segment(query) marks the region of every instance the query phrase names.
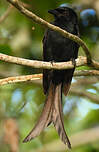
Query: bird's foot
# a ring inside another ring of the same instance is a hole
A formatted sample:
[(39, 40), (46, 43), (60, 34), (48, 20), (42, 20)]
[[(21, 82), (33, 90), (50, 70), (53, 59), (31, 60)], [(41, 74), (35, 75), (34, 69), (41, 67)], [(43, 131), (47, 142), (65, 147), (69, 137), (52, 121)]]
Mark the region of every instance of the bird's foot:
[(50, 61), (50, 62), (52, 65), (53, 67), (54, 60)]
[(75, 69), (76, 66), (76, 63), (75, 58), (71, 58), (70, 61), (72, 61), (72, 63)]

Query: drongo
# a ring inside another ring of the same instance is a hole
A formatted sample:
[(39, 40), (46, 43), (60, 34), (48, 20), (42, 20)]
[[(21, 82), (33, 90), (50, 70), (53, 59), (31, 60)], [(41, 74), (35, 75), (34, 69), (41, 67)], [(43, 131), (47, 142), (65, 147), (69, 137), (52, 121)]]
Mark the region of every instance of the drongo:
[[(67, 144), (70, 149), (71, 145), (67, 135), (65, 131), (63, 120), (62, 99), (62, 92), (63, 92), (65, 96), (68, 93), (73, 75), (75, 68), (75, 66), (73, 69), (59, 70), (52, 70), (44, 69), (43, 72), (43, 84), (44, 92), (46, 96), (46, 98), (43, 110), (40, 117), (35, 126), (29, 134), (24, 140), (24, 142), (30, 141), (32, 139), (39, 135), (49, 124), (53, 123), (55, 128), (64, 144)], [(47, 29), (44, 36), (43, 41), (43, 60), (54, 63), (52, 62), (64, 62), (72, 60), (74, 62), (78, 55), (78, 53), (79, 45), (75, 42), (63, 36), (59, 33), (50, 29)], [(61, 7), (51, 10), (47, 11), (54, 16), (54, 21), (50, 24), (52, 24), (61, 28), (66, 31), (75, 35), (79, 36), (79, 31), (77, 15), (74, 10), (68, 7)]]

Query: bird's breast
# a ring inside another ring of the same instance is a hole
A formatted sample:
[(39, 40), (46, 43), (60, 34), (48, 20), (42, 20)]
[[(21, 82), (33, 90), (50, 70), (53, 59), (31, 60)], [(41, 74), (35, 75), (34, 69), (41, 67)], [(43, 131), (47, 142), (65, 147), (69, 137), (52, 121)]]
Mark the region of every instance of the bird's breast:
[(49, 34), (51, 34), (50, 37), (51, 51), (53, 58), (53, 60), (58, 62), (59, 61), (67, 61), (71, 59), (73, 54), (73, 41), (67, 38), (63, 37), (60, 33), (52, 31), (53, 32)]

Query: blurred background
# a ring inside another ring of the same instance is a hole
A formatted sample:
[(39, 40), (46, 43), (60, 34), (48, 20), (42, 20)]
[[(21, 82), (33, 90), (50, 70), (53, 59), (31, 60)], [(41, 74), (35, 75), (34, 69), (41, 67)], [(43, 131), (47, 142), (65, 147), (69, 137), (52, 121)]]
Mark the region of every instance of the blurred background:
[[(22, 143), (22, 141), (32, 128), (38, 119), (42, 109), (44, 103), (45, 97), (43, 93), (42, 82), (40, 81), (32, 81), (34, 82), (29, 82), (17, 84), (11, 84), (0, 86), (0, 151), (5, 152), (63, 152), (68, 151), (67, 147), (61, 142), (53, 125), (49, 126), (41, 135), (30, 142), (25, 144)], [(74, 77), (73, 79), (71, 88), (68, 97), (63, 96), (63, 101), (64, 123), (67, 133), (70, 138), (72, 146), (71, 152), (99, 152), (99, 76), (82, 76), (78, 77)], [(42, 60), (42, 41), (44, 33), (44, 28), (30, 20), (23, 15), (13, 7), (9, 5), (6, 0), (0, 0), (0, 53), (2, 53), (19, 57), (36, 60)], [(99, 0), (35, 0), (20, 0), (26, 8), (32, 11), (37, 15), (49, 22), (53, 20), (52, 14), (48, 14), (48, 10), (61, 6), (72, 6), (78, 14), (80, 31), (81, 38), (85, 41), (90, 50), (91, 55), (94, 60), (99, 61)], [(43, 71), (40, 69), (35, 69), (28, 67), (11, 64), (0, 61), (0, 79), (5, 78), (11, 76), (15, 76), (41, 73)], [(83, 66), (84, 67), (76, 68), (76, 70), (87, 70), (91, 68)], [(81, 47), (78, 54), (83, 56), (85, 55)], [(2, 19), (6, 12), (7, 16), (3, 19)]]

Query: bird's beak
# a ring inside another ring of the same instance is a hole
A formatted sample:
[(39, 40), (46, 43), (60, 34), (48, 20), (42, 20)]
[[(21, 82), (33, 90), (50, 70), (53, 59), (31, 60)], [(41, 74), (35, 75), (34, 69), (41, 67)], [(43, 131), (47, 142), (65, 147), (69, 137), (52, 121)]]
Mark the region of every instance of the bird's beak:
[(58, 15), (58, 11), (55, 9), (53, 10), (48, 10), (48, 13), (55, 15)]

